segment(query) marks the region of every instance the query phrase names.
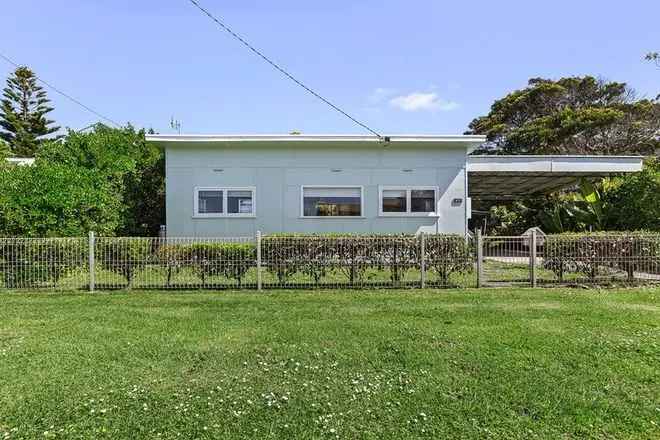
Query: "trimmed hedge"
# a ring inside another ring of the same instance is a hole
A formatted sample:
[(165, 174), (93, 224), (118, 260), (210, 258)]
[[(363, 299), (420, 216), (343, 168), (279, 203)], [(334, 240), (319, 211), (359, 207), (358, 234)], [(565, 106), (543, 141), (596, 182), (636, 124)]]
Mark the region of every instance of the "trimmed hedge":
[(166, 286), (170, 286), (173, 275), (179, 272), (184, 267), (191, 267), (204, 285), (208, 278), (214, 276), (221, 276), (235, 280), (240, 287), (245, 276), (249, 269), (256, 266), (256, 246), (251, 243), (192, 243), (190, 244), (169, 244), (160, 246), (154, 254), (154, 262), (160, 266), (166, 268), (167, 274)]
[(606, 268), (625, 272), (629, 281), (634, 280), (634, 271), (644, 271), (655, 274), (660, 273), (660, 234), (654, 233), (630, 232), (604, 232), (602, 233), (549, 235), (545, 238), (544, 253), (544, 267), (554, 272), (559, 281), (563, 281), (565, 275), (569, 273), (577, 273), (587, 276), (590, 281), (597, 279), (599, 268)]
[[(329, 269), (336, 269), (347, 277), (349, 285), (361, 284), (368, 269), (383, 270), (388, 269), (391, 282), (395, 284), (402, 282), (407, 271), (414, 268), (419, 269), (421, 258), (420, 236), (406, 235), (273, 235), (264, 237), (262, 241), (262, 261), (267, 270), (276, 276), (280, 284), (286, 284), (294, 274), (301, 273), (310, 276), (318, 285)], [(425, 256), (428, 268), (437, 272), (442, 283), (446, 285), (452, 273), (469, 271), (472, 267), (471, 252), (468, 244), (463, 237), (455, 235), (426, 235)]]
[(0, 239), (0, 270), (5, 288), (37, 287), (56, 284), (65, 274), (76, 269), (81, 268), (85, 265), (88, 251), (84, 239), (68, 239), (64, 238), (42, 239)]
[(128, 283), (127, 287), (131, 287), (133, 282), (134, 276), (137, 272), (144, 269), (152, 259), (153, 251), (153, 240), (136, 238), (99, 238), (96, 244), (95, 251), (95, 257), (104, 269), (114, 272), (124, 277)]

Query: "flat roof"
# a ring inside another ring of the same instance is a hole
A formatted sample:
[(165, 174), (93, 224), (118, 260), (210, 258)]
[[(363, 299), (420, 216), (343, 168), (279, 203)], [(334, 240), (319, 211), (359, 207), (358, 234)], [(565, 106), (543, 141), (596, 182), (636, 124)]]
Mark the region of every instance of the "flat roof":
[[(147, 134), (145, 139), (149, 142), (162, 143), (173, 143), (177, 142), (188, 143), (206, 142), (213, 143), (258, 142), (263, 143), (292, 142), (327, 142), (382, 143), (382, 139), (373, 135), (309, 134)], [(459, 143), (463, 142), (477, 145), (486, 141), (485, 136), (475, 135), (434, 135), (396, 134), (382, 136), (388, 137), (391, 143), (405, 142), (418, 143), (422, 142), (435, 143)]]
[(550, 193), (574, 185), (582, 178), (601, 178), (616, 174), (642, 171), (643, 157), (639, 156), (582, 156), (570, 155), (524, 156), (488, 155), (486, 156), (468, 156), (468, 193), (470, 197), (483, 200), (512, 200), (523, 196)]

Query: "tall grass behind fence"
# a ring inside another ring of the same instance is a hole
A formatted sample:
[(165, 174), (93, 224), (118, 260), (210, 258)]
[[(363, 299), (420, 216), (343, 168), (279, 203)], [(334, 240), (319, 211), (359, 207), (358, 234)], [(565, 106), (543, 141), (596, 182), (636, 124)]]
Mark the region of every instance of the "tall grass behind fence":
[(0, 287), (7, 289), (186, 289), (267, 288), (460, 287), (511, 285), (550, 285), (660, 282), (660, 234), (597, 234), (500, 237), (480, 236), (468, 240), (456, 235), (416, 235), (318, 236), (281, 235), (229, 238), (141, 238), (119, 237), (59, 238), (0, 238)]

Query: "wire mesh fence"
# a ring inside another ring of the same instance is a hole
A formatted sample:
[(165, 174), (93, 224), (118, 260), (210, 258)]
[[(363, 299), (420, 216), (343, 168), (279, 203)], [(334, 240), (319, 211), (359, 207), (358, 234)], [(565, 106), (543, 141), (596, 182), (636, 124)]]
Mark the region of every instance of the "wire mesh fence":
[(485, 285), (573, 285), (580, 284), (603, 285), (613, 283), (623, 284), (660, 283), (660, 234), (646, 233), (590, 234), (544, 235), (530, 234), (523, 236), (501, 237), (486, 236), (481, 238), (483, 249), (482, 271)]
[(262, 265), (264, 269), (263, 282), (265, 287), (347, 287), (351, 288), (368, 287), (415, 287), (426, 286), (441, 287), (474, 285), (474, 277), (468, 276), (473, 270), (474, 260), (471, 256), (469, 242), (462, 237), (451, 235), (352, 236), (335, 237), (321, 236), (275, 236), (265, 236), (261, 242)]
[(534, 235), (499, 237), (477, 235), (475, 239), (453, 235), (285, 236), (279, 235), (227, 238), (146, 238), (124, 237), (54, 238), (0, 238), (0, 260), (1, 288), (8, 289), (110, 290), (115, 289), (262, 289), (277, 288), (452, 287), (629, 283), (660, 283), (660, 234)]
[(88, 286), (88, 268), (85, 264), (88, 256), (88, 240), (84, 238), (0, 238), (0, 270), (2, 278), (2, 287), (8, 289), (31, 288), (29, 289), (46, 288), (78, 289)]

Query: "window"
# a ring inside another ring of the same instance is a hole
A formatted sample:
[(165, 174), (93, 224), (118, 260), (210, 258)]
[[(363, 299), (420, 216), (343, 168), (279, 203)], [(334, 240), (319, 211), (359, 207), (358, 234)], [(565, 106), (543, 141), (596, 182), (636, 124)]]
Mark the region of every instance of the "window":
[(407, 194), (406, 190), (389, 189), (391, 190), (382, 190), (382, 212), (388, 212), (403, 213), (407, 212)]
[(435, 200), (436, 202), (435, 190), (426, 190), (410, 189), (411, 207), (411, 212), (416, 213), (426, 213), (435, 212)]
[(437, 187), (401, 187), (385, 186), (380, 188), (380, 195), (379, 212), (381, 216), (424, 216), (436, 213), (437, 191)]
[(243, 188), (203, 188), (199, 187), (194, 189), (194, 217), (251, 217), (255, 215), (255, 188), (251, 187)]
[(362, 187), (318, 187), (304, 186), (302, 189), (302, 213), (303, 217), (362, 217)]
[(203, 190), (198, 192), (198, 212), (201, 214), (219, 214), (223, 213), (223, 191), (209, 190)]

